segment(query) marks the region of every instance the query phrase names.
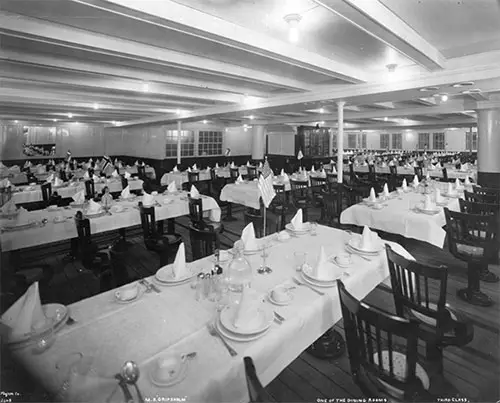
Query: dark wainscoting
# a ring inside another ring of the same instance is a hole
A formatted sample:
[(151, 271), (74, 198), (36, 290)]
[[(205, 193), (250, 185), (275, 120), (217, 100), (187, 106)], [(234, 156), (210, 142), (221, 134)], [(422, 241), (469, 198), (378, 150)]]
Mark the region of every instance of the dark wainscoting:
[(478, 184), (482, 186), (482, 187), (491, 188), (500, 188), (500, 173), (486, 172), (478, 172)]

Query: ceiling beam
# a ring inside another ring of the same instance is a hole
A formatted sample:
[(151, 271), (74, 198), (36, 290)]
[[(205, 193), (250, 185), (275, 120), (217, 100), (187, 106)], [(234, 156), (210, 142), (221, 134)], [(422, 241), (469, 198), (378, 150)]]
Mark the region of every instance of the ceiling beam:
[(221, 83), (212, 82), (205, 80), (172, 76), (152, 71), (127, 67), (116, 64), (109, 64), (105, 63), (66, 57), (59, 55), (55, 58), (54, 56), (40, 53), (30, 53), (4, 48), (0, 54), (0, 60), (5, 60), (19, 62), (33, 65), (50, 67), (54, 69), (105, 75), (111, 77), (117, 77), (151, 82), (155, 82), (204, 90), (210, 90), (237, 94), (261, 97), (266, 97), (270, 94), (263, 91), (259, 91), (243, 85), (232, 85)]
[(309, 84), (297, 80), (263, 72), (232, 64), (141, 43), (97, 33), (7, 12), (0, 12), (0, 32), (9, 35), (71, 48), (90, 50), (94, 52), (143, 61), (148, 61), (152, 60), (159, 64), (224, 77), (241, 79), (245, 81), (272, 85), (278, 87), (296, 90), (309, 90)]
[(77, 2), (109, 11), (152, 24), (177, 31), (187, 35), (195, 36), (282, 62), (317, 73), (344, 80), (353, 83), (365, 82), (370, 78), (365, 71), (296, 46), (242, 26), (170, 0), (163, 0), (159, 2), (155, 0), (109, 0), (105, 2), (98, 0), (72, 0)]
[(482, 93), (471, 93), (467, 94), (468, 96), (477, 101), (487, 101), (491, 98), (489, 98), (489, 94), (480, 92)]
[(364, 31), (395, 49), (418, 64), (432, 71), (443, 69), (445, 65), (446, 60), (442, 54), (404, 21), (397, 15), (378, 0), (314, 0), (315, 2), (341, 16)]
[(385, 109), (393, 109), (396, 107), (393, 102), (377, 102), (368, 106), (372, 106)]

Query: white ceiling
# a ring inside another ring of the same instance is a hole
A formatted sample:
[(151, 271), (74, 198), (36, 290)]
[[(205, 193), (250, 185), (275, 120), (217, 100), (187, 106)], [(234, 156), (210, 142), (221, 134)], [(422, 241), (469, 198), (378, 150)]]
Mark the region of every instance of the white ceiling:
[[(337, 101), (346, 101), (346, 121), (362, 128), (419, 125), (471, 126), (477, 118), (470, 110), (500, 105), (500, 6), (497, 0), (179, 0), (2, 0), (0, 17), (0, 121), (20, 120), (42, 123), (54, 120), (100, 123), (140, 124), (211, 119), (234, 124), (248, 123), (252, 115), (254, 123), (299, 125), (320, 122), (335, 125)], [(299, 41), (295, 44), (288, 42), (288, 26), (283, 17), (293, 12), (301, 16)], [(453, 88), (454, 83), (474, 80), (472, 87)], [(444, 93), (450, 97), (446, 103), (433, 95)], [(396, 73), (388, 73), (386, 65), (397, 64)], [(436, 85), (437, 90), (423, 92), (418, 89)], [(481, 90), (476, 94), (461, 93), (472, 88)]]

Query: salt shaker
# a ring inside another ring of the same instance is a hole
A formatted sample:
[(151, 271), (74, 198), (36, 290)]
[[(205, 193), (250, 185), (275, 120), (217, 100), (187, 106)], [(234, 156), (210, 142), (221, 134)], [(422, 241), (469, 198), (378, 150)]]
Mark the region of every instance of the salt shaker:
[(204, 282), (203, 292), (204, 298), (209, 298), (210, 295), (212, 290), (212, 276), (210, 273), (206, 273), (204, 278)]
[(195, 286), (196, 292), (195, 298), (198, 302), (199, 301), (204, 298), (205, 279), (205, 275), (203, 273), (199, 273), (197, 277)]

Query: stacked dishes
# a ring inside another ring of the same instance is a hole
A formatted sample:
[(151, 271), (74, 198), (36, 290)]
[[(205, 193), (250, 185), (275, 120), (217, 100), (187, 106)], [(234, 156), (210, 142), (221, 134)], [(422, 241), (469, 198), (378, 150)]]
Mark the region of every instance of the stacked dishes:
[(325, 273), (324, 271), (320, 277), (311, 266), (305, 264), (301, 272), (301, 277), (305, 282), (314, 287), (328, 288), (335, 287), (337, 279), (340, 279), (344, 271), (338, 269), (337, 267), (330, 263), (326, 263), (330, 266), (330, 270)]
[(237, 313), (238, 305), (226, 306), (221, 312), (217, 320), (215, 325), (220, 334), (228, 339), (239, 342), (246, 342), (255, 340), (262, 337), (267, 334), (274, 319), (274, 315), (272, 307), (261, 304), (256, 308), (255, 313), (256, 317), (252, 321), (252, 326), (242, 327), (236, 327), (234, 323), (234, 319)]
[(159, 285), (164, 286), (172, 286), (181, 285), (190, 282), (192, 278), (198, 274), (197, 272), (192, 272), (195, 271), (192, 266), (190, 267), (186, 266), (186, 270), (185, 275), (179, 278), (176, 278), (173, 272), (173, 265), (169, 265), (163, 267), (158, 270), (153, 278), (155, 282)]
[(364, 247), (361, 246), (361, 238), (351, 238), (346, 245), (346, 249), (348, 253), (356, 254), (369, 257), (372, 256), (377, 256), (383, 250), (383, 246), (379, 239), (377, 242), (370, 243), (370, 244)]
[(433, 215), (438, 214), (441, 210), (439, 206), (435, 205), (431, 206), (430, 208), (426, 208), (425, 204), (423, 203), (421, 204), (416, 206), (415, 209), (417, 212), (429, 215)]
[(307, 234), (310, 230), (310, 223), (308, 222), (306, 222), (302, 224), (302, 228), (298, 229), (294, 227), (292, 223), (287, 223), (285, 226), (286, 230), (296, 235), (302, 235)]

